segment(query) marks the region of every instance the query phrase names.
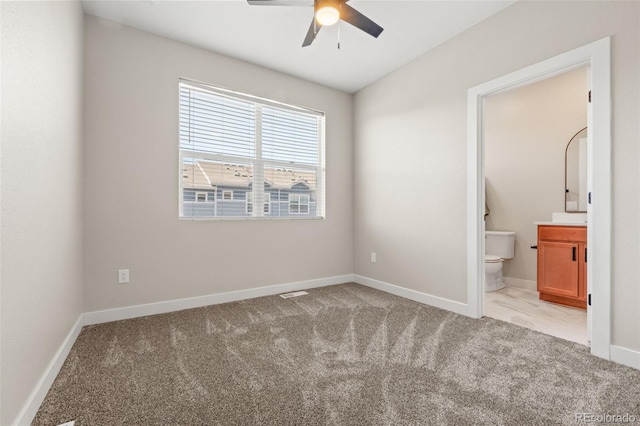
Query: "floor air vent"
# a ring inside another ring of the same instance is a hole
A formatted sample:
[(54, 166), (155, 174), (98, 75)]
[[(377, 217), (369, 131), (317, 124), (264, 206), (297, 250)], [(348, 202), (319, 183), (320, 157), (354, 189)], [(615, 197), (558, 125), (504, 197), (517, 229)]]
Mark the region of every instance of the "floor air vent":
[(305, 291), (296, 291), (298, 292), (294, 292), (282, 294), (279, 296), (284, 299), (285, 299), (302, 296), (309, 294)]

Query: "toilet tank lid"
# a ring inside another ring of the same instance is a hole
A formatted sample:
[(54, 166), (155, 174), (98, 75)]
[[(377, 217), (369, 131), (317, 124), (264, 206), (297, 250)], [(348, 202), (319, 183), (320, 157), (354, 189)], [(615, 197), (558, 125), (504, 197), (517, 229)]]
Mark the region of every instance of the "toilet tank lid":
[(515, 235), (515, 232), (511, 231), (485, 231), (485, 233), (489, 235), (504, 236), (510, 236)]

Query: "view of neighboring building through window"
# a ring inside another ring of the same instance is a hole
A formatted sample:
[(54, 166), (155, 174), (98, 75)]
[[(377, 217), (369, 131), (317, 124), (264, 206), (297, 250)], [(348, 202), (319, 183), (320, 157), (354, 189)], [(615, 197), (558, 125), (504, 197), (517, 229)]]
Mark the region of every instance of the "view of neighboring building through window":
[[(263, 212), (268, 214), (270, 211), (271, 198), (271, 194), (267, 192), (265, 192), (264, 197), (265, 197), (263, 201)], [(247, 200), (247, 213), (251, 214), (253, 210), (253, 192), (247, 192), (246, 196)]]
[[(230, 217), (324, 217), (324, 115), (319, 112), (227, 91), (181, 79), (180, 84), (180, 217)], [(255, 209), (256, 204), (264, 207)]]
[(307, 214), (309, 211), (309, 196), (305, 194), (289, 194), (289, 214)]

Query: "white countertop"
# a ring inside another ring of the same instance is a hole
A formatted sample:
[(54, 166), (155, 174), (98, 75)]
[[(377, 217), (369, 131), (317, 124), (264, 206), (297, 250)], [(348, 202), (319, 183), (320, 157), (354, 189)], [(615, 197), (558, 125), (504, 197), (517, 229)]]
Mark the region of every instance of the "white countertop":
[(544, 221), (541, 221), (537, 222), (532, 222), (536, 225), (542, 225), (561, 226), (585, 226), (588, 224), (585, 222), (560, 222)]

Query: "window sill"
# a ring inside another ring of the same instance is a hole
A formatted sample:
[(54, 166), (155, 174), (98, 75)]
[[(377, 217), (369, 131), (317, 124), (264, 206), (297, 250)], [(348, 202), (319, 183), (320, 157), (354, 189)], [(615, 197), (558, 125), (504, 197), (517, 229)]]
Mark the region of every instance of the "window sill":
[(296, 221), (301, 220), (323, 220), (327, 217), (293, 217), (288, 217), (178, 217), (179, 221), (264, 221), (281, 221), (292, 220)]

